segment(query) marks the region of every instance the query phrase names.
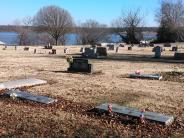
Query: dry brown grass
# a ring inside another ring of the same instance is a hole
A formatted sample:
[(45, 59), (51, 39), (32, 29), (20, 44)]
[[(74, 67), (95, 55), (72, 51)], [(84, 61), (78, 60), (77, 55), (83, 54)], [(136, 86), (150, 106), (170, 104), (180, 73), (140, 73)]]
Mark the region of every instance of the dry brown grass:
[[(133, 48), (133, 51), (127, 51), (127, 47), (121, 48), (119, 53), (109, 52), (109, 56), (108, 59), (94, 59), (90, 60), (97, 72), (96, 74), (66, 73), (68, 65), (64, 57), (63, 47), (55, 47), (57, 50), (57, 55), (48, 55), (49, 50), (45, 50), (40, 47), (31, 47), (30, 51), (23, 51), (23, 47), (18, 47), (16, 52), (13, 47), (6, 50), (0, 50), (0, 82), (28, 77), (33, 77), (49, 81), (48, 84), (29, 88), (32, 93), (43, 95), (48, 95), (55, 98), (59, 98), (61, 97), (72, 102), (81, 103), (92, 106), (107, 102), (117, 103), (121, 105), (139, 108), (144, 108), (147, 110), (173, 115), (183, 121), (184, 119), (184, 83), (170, 80), (161, 81), (153, 80), (144, 80), (124, 78), (120, 76), (127, 74), (132, 73), (136, 70), (140, 69), (147, 73), (169, 72), (178, 69), (182, 72), (184, 72), (184, 66), (183, 61), (177, 62), (169, 57), (173, 57), (174, 53), (167, 48), (163, 54), (166, 59), (157, 60), (149, 57), (153, 55), (150, 48)], [(16, 101), (6, 99), (2, 99), (0, 102), (0, 135), (4, 136), (41, 137), (75, 137), (106, 137), (110, 136), (125, 137), (141, 136), (148, 137), (154, 137), (154, 130), (152, 133), (153, 126), (147, 129), (151, 132), (149, 133), (143, 133), (146, 129), (139, 130), (139, 126), (130, 127), (119, 123), (115, 125), (102, 120), (93, 118), (82, 113), (77, 113), (59, 108), (53, 108), (50, 110), (43, 106), (29, 105), (28, 103), (20, 102), (20, 106)], [(179, 128), (171, 133), (165, 130), (166, 136), (184, 136), (181, 130)], [(69, 47), (69, 54), (74, 54), (79, 53), (80, 47)], [(45, 54), (33, 54), (34, 48), (38, 48), (37, 52)], [(158, 133), (158, 137), (163, 136), (162, 133)], [(155, 131), (160, 131), (159, 129)]]

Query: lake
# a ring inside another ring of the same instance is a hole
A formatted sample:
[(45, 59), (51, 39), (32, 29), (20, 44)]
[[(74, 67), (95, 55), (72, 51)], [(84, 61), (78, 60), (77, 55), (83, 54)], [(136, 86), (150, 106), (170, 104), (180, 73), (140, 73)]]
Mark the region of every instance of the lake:
[[(4, 43), (12, 45), (14, 44), (18, 44), (18, 34), (15, 32), (0, 32), (0, 41), (4, 42)], [(65, 37), (66, 38), (65, 45), (75, 45), (77, 44), (77, 40), (78, 36), (77, 34), (66, 34)], [(117, 43), (115, 42), (120, 42), (121, 40), (120, 36), (113, 34), (111, 35), (110, 36), (110, 41), (108, 42)], [(145, 34), (144, 37), (145, 40), (155, 39), (156, 38), (156, 34)]]

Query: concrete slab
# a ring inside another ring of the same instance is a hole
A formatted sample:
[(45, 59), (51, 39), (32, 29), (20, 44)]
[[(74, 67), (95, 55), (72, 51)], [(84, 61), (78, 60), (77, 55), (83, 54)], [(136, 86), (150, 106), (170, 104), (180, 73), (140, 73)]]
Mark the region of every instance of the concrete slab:
[(34, 95), (30, 93), (25, 91), (15, 90), (10, 90), (6, 92), (2, 95), (10, 96), (10, 98), (13, 94), (14, 96), (14, 97), (18, 98), (32, 101), (41, 103), (46, 104), (50, 104), (56, 102), (57, 102), (57, 100), (44, 96)]
[(152, 79), (161, 80), (162, 78), (162, 76), (158, 74), (130, 74), (129, 77), (132, 78), (137, 78), (148, 79)]
[(9, 89), (17, 88), (26, 87), (38, 85), (45, 84), (48, 82), (46, 81), (33, 78), (30, 78), (28, 79), (14, 80), (2, 83), (0, 83), (0, 90)]
[[(152, 112), (146, 112), (148, 111), (144, 112), (144, 115), (145, 119), (151, 120), (154, 121), (161, 123), (165, 125), (169, 125), (174, 121), (174, 117), (172, 116), (170, 116), (158, 113)], [(112, 111), (119, 114), (124, 115), (132, 116), (133, 117), (137, 117), (139, 118), (141, 114), (141, 112), (139, 110), (132, 108), (120, 106), (116, 104), (111, 104), (112, 106)], [(101, 104), (101, 105), (96, 107), (96, 109), (104, 111), (107, 111), (108, 109), (108, 105), (110, 104), (106, 103), (103, 103), (105, 104)]]

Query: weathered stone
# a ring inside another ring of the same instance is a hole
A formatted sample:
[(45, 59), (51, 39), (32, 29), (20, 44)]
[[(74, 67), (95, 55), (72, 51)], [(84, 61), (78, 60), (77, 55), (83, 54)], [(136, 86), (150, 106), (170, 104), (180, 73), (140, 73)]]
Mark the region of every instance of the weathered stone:
[(130, 74), (129, 77), (131, 78), (135, 78), (148, 79), (152, 79), (161, 80), (162, 78), (162, 76), (158, 74)]
[(84, 72), (91, 73), (92, 71), (92, 65), (88, 63), (88, 60), (86, 59), (78, 58), (74, 58), (72, 63), (70, 63), (70, 68), (69, 66), (68, 71), (75, 72)]
[(0, 90), (9, 89), (17, 88), (26, 87), (38, 85), (45, 84), (48, 82), (46, 81), (33, 78), (30, 78), (28, 79), (15, 80), (2, 83), (0, 83)]
[(88, 48), (88, 47), (84, 49), (84, 53), (82, 55), (85, 57), (92, 58), (96, 58), (96, 52), (94, 48)]
[(107, 44), (108, 50), (114, 50), (115, 48), (116, 47), (112, 44), (108, 44), (108, 46)]
[(160, 58), (161, 56), (162, 51), (163, 53), (163, 48), (159, 46), (157, 46), (153, 48), (153, 52), (155, 52), (155, 56), (153, 57), (157, 58)]
[(171, 47), (171, 44), (170, 43), (166, 43), (165, 42), (164, 47)]
[(129, 45), (128, 50), (132, 50), (132, 46), (130, 46)]
[[(144, 118), (149, 120), (154, 121), (161, 123), (165, 125), (170, 125), (174, 121), (174, 117), (172, 116), (170, 116), (158, 113), (152, 112), (146, 112), (148, 111), (144, 112)], [(140, 117), (142, 113), (142, 112), (136, 109), (122, 106), (116, 105), (118, 104), (110, 104), (110, 105), (112, 105), (112, 112), (117, 113), (121, 115), (126, 115), (138, 118), (140, 118)], [(101, 104), (101, 105), (96, 107), (97, 110), (104, 112), (104, 111), (108, 111), (108, 105), (109, 105), (108, 103), (104, 103), (106, 104)]]
[(68, 48), (64, 48), (64, 53), (67, 53), (68, 52)]
[(178, 47), (174, 46), (176, 47), (172, 47), (172, 51), (178, 51)]
[(175, 59), (180, 60), (184, 60), (184, 53), (180, 52), (175, 52), (174, 57)]
[(24, 47), (24, 51), (29, 51), (29, 47)]
[(96, 50), (96, 55), (99, 56), (107, 56), (107, 51), (106, 47), (97, 47)]
[(56, 54), (56, 49), (52, 49), (52, 52), (49, 52), (49, 54)]
[(32, 101), (41, 103), (46, 104), (50, 104), (56, 102), (57, 102), (57, 100), (44, 96), (34, 95), (30, 93), (25, 91), (15, 90), (10, 90), (6, 92), (2, 95), (6, 95), (11, 97), (11, 95), (14, 95), (16, 99), (17, 98), (18, 98)]

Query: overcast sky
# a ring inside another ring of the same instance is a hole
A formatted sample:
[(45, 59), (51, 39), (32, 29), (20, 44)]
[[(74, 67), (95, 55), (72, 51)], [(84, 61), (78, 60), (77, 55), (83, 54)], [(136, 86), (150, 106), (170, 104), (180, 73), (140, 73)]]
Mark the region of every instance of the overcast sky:
[(160, 0), (1, 0), (1, 4), (0, 23), (2, 25), (13, 24), (13, 22), (17, 19), (21, 19), (26, 16), (34, 16), (40, 8), (44, 6), (55, 5), (65, 9), (68, 10), (74, 19), (76, 23), (80, 23), (85, 21), (88, 19), (94, 19), (104, 24), (110, 25), (113, 19), (115, 19), (120, 16), (122, 11), (125, 11), (137, 9), (141, 9), (145, 22), (145, 26), (157, 26), (157, 24), (155, 20), (155, 13), (158, 9), (159, 8)]

